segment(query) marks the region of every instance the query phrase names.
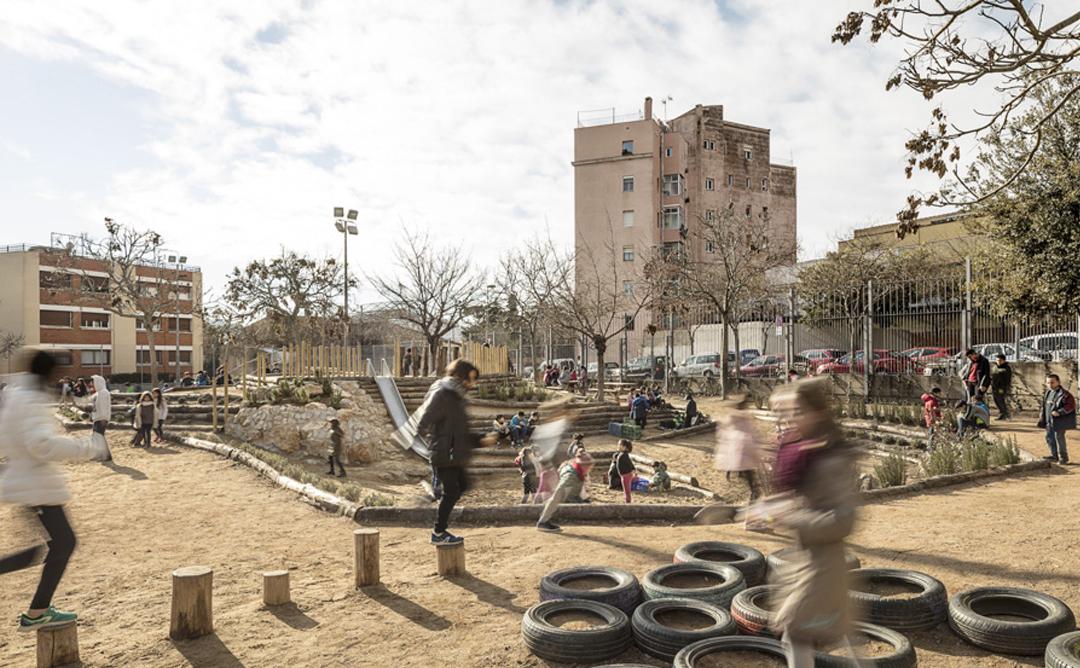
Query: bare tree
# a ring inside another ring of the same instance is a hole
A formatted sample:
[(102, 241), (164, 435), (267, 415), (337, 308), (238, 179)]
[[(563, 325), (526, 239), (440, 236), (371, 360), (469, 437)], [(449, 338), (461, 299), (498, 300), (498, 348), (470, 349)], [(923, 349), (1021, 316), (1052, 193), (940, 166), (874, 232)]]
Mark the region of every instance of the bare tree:
[(4, 358), (7, 369), (7, 373), (11, 373), (11, 359), (19, 350), (23, 346), (24, 337), (11, 332), (4, 331), (0, 333), (0, 358)]
[(440, 342), (462, 322), (478, 304), (485, 276), (474, 271), (467, 256), (459, 248), (451, 246), (436, 250), (428, 236), (411, 231), (405, 234), (405, 242), (394, 247), (396, 262), (400, 271), (397, 278), (384, 278), (380, 276), (367, 276), (369, 281), (399, 318), (416, 326), (422, 333), (428, 343), (432, 366), (436, 363)]
[(732, 205), (724, 209), (701, 218), (695, 232), (690, 236), (697, 242), (699, 253), (680, 250), (683, 255), (678, 288), (693, 298), (709, 305), (710, 309), (719, 316), (721, 324), (721, 390), (723, 396), (727, 397), (729, 368), (728, 355), (730, 330), (734, 329), (737, 350), (739, 319), (751, 301), (757, 298), (767, 289), (765, 277), (767, 271), (790, 263), (795, 251), (788, 242), (774, 240), (769, 215), (765, 211), (757, 216), (744, 218), (736, 213)]
[[(1030, 165), (1044, 136), (1044, 127), (1080, 89), (1080, 82), (1073, 80), (1056, 105), (1043, 109), (1036, 120), (1022, 129), (1033, 139), (1010, 170), (990, 191), (970, 184), (978, 178), (960, 176), (961, 152), (959, 143), (963, 138), (995, 133), (1014, 122), (1015, 116), (1029, 107), (1043, 89), (1068, 76), (1070, 65), (1080, 52), (1080, 15), (1074, 3), (1019, 0), (873, 0), (873, 10), (851, 12), (836, 28), (832, 41), (847, 44), (868, 28), (868, 39), (875, 44), (884, 37), (900, 39), (908, 46), (906, 54), (886, 83), (886, 90), (902, 86), (918, 91), (927, 101), (959, 88), (978, 85), (991, 86), (1004, 96), (998, 107), (981, 113), (979, 122), (964, 126), (954, 125), (941, 105), (932, 109), (930, 125), (907, 142), (908, 160), (906, 172), (909, 179), (915, 169), (931, 172), (944, 180), (937, 193), (910, 195), (906, 206), (899, 214), (899, 236), (914, 231), (920, 206), (965, 206), (986, 201), (1012, 184)], [(1052, 5), (1057, 12), (1054, 18), (1046, 19)]]
[[(536, 349), (542, 323), (546, 321), (551, 311), (550, 297), (545, 291), (545, 278), (548, 268), (544, 263), (546, 255), (525, 251), (515, 250), (503, 257), (494, 279), (498, 292), (506, 298), (505, 312), (512, 323), (521, 333), (523, 347), (527, 341), (530, 358), (533, 363), (534, 380), (538, 380), (541, 370), (536, 362)], [(526, 246), (532, 248), (543, 247), (543, 241), (535, 239)]]
[[(134, 318), (139, 329), (144, 331), (148, 347), (151, 385), (157, 385), (158, 363), (156, 352), (157, 335), (165, 318), (177, 318), (180, 309), (181, 293), (189, 294), (195, 308), (198, 295), (194, 293), (190, 272), (178, 264), (167, 261), (163, 238), (156, 231), (135, 229), (105, 218), (107, 237), (102, 241), (83, 239), (77, 248), (73, 245), (50, 252), (50, 260), (60, 269), (48, 279), (47, 289), (54, 293), (64, 291), (75, 304), (103, 307), (115, 316)], [(102, 264), (107, 268), (108, 277), (99, 276), (94, 268)], [(80, 278), (78, 287), (69, 280), (72, 274)]]
[[(325, 340), (341, 332), (342, 311), (339, 302), (345, 288), (344, 270), (333, 258), (317, 259), (282, 249), (280, 256), (265, 260), (253, 260), (242, 269), (236, 266), (228, 276), (223, 301), (239, 320), (265, 318), (269, 324), (270, 338), (276, 343), (294, 342), (306, 336)], [(350, 275), (349, 288), (355, 287), (357, 281)]]

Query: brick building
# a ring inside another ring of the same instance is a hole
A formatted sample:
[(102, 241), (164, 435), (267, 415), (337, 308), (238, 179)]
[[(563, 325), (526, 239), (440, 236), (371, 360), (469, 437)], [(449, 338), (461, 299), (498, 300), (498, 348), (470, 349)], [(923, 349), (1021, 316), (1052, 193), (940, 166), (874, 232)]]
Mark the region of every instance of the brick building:
[[(150, 354), (146, 331), (135, 318), (119, 316), (107, 310), (112, 269), (103, 261), (44, 246), (0, 246), (0, 330), (23, 336), (24, 344), (50, 349), (57, 357), (64, 375), (77, 376), (150, 373)], [(168, 287), (175, 289), (175, 308), (163, 316), (154, 338), (159, 374), (171, 377), (179, 369), (180, 374), (202, 368), (202, 322), (194, 313), (194, 306), (201, 299), (202, 280), (199, 268), (174, 263), (167, 264), (169, 275)], [(140, 266), (136, 270), (142, 289), (155, 290), (161, 283), (162, 267)]]

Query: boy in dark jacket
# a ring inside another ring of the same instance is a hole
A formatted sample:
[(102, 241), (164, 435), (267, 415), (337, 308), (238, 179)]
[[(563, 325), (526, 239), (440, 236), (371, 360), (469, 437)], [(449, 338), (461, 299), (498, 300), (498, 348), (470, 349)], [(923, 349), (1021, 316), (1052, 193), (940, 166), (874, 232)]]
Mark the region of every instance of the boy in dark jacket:
[(990, 373), (990, 380), (994, 401), (999, 413), (999, 419), (1004, 420), (1009, 419), (1009, 412), (1006, 400), (1011, 387), (1012, 375), (1012, 370), (1004, 354), (999, 353), (996, 358), (996, 362)]
[(337, 418), (331, 418), (329, 421), (331, 431), (330, 440), (330, 447), (328, 453), (328, 458), (329, 468), (328, 475), (335, 475), (335, 463), (337, 468), (337, 477), (346, 477), (346, 473), (343, 465), (341, 461), (341, 456), (343, 448), (343, 431)]
[(1061, 385), (1059, 376), (1055, 374), (1049, 374), (1046, 380), (1047, 390), (1044, 395), (1042, 411), (1038, 426), (1046, 430), (1046, 441), (1051, 454), (1043, 459), (1064, 464), (1069, 463), (1065, 431), (1076, 428), (1077, 424), (1075, 398)]

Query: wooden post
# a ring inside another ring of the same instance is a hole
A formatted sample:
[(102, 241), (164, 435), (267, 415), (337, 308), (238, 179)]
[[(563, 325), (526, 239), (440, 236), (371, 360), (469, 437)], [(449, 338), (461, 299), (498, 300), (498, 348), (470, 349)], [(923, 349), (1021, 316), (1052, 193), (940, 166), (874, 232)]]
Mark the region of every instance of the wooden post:
[(465, 548), (463, 542), (451, 544), (442, 544), (436, 545), (437, 567), (437, 571), (440, 576), (447, 577), (463, 575), (467, 574), (465, 559)]
[(242, 397), (245, 402), (248, 398), (247, 383), (247, 348), (245, 345), (242, 349), (241, 376), (242, 384), (241, 386), (242, 390)]
[(218, 423), (217, 416), (217, 371), (215, 368), (212, 373), (211, 384), (212, 408), (212, 429), (216, 432)]
[(264, 593), (264, 605), (269, 606), (286, 604), (291, 602), (289, 576), (289, 570), (280, 570), (278, 571), (268, 571), (263, 573)]
[(355, 561), (355, 584), (356, 588), (378, 585), (380, 581), (380, 560), (379, 529), (356, 529), (354, 533)]
[(213, 633), (212, 602), (213, 571), (207, 566), (190, 566), (177, 569), (172, 574), (172, 599), (170, 633), (170, 638), (177, 640), (191, 639)]
[(37, 668), (52, 668), (80, 662), (78, 646), (77, 623), (73, 621), (61, 626), (41, 629), (37, 631)]
[(223, 366), (223, 388), (224, 392), (223, 403), (224, 408), (222, 418), (223, 429), (227, 429), (227, 424), (229, 420), (229, 404), (230, 376), (229, 357), (226, 353)]

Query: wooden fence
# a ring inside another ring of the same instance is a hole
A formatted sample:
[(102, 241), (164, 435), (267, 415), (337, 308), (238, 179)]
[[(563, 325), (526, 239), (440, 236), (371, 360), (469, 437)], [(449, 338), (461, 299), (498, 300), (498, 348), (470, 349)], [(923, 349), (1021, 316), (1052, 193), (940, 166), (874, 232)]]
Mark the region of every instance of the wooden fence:
[[(386, 354), (386, 346), (377, 346), (380, 356), (375, 360), (373, 347), (329, 345), (312, 345), (305, 342), (285, 346), (282, 352), (280, 375), (292, 377), (308, 377), (319, 376), (328, 378), (365, 376), (384, 373), (384, 363), (395, 377), (405, 375), (405, 352), (407, 347), (396, 341), (390, 353)], [(462, 344), (448, 343), (441, 347), (433, 364), (427, 358), (431, 355), (415, 355), (410, 375), (440, 374), (448, 361), (462, 357), (475, 363), (483, 375), (504, 374), (508, 372), (509, 364), (508, 348), (504, 346), (486, 346), (480, 343), (466, 342)], [(258, 352), (253, 361), (252, 375), (262, 381), (268, 373), (268, 362), (265, 353)], [(248, 376), (246, 354), (242, 376)]]
[(461, 351), (461, 356), (477, 365), (482, 375), (507, 374), (509, 369), (509, 352), (506, 346), (487, 346), (481, 343), (467, 342), (462, 344)]

